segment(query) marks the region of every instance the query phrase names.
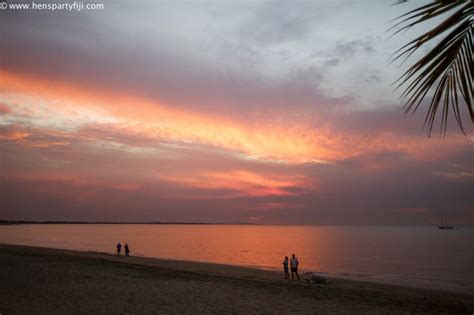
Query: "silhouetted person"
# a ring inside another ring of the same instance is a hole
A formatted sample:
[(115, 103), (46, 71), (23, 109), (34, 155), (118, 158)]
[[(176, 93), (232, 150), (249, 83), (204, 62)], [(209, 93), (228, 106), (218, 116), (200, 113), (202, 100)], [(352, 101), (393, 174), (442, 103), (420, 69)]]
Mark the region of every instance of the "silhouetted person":
[(125, 256), (129, 256), (129, 252), (130, 254), (128, 243), (126, 243), (124, 247), (125, 251)]
[(117, 255), (121, 256), (119, 255), (121, 255), (121, 250), (122, 246), (120, 242), (119, 242), (116, 247), (117, 247)]
[(291, 272), (292, 280), (294, 280), (294, 276), (295, 272), (298, 280), (299, 282), (300, 278), (298, 272), (298, 268), (299, 262), (297, 258), (296, 259), (295, 254), (292, 254), (291, 263), (290, 261), (291, 268)]
[(289, 263), (288, 256), (285, 256), (285, 258), (283, 262), (283, 267), (285, 274), (285, 279), (289, 279)]

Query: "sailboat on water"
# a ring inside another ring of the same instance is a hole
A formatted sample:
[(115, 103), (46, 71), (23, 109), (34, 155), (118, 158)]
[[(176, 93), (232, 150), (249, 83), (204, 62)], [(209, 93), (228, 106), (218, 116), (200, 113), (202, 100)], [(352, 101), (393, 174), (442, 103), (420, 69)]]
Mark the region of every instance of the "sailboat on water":
[(439, 229), (444, 230), (449, 230), (453, 229), (453, 226), (451, 226), (447, 224), (446, 224), (444, 220), (442, 220), (441, 223), (442, 224), (438, 226)]

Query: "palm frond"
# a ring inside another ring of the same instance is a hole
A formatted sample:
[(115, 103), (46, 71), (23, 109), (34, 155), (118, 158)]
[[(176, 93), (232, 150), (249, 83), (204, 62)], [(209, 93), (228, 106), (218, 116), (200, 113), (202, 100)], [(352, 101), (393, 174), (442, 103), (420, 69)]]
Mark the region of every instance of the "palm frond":
[(427, 43), (444, 35), (430, 51), (416, 62), (395, 82), (397, 89), (405, 85), (405, 89), (401, 96), (405, 113), (413, 113), (418, 110), (423, 100), (434, 89), (426, 115), (423, 127), (427, 129), (430, 136), (438, 112), (441, 111), (441, 125), (440, 132), (445, 134), (450, 109), (452, 110), (456, 121), (461, 131), (465, 134), (460, 109), (464, 101), (472, 124), (474, 123), (473, 100), (474, 91), (472, 82), (474, 77), (473, 62), (474, 1), (438, 0), (415, 9), (397, 18), (398, 22), (390, 29), (399, 28), (394, 35), (435, 17), (452, 12), (446, 19), (432, 29), (412, 40), (391, 55), (391, 62), (399, 60), (405, 61), (421, 47)]

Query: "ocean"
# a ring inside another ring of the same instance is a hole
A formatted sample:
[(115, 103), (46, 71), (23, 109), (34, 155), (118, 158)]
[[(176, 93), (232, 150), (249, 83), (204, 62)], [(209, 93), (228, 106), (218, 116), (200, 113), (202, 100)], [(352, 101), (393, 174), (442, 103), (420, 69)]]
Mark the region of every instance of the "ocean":
[(118, 241), (129, 244), (132, 255), (170, 259), (217, 263), (276, 270), (281, 270), (284, 257), (294, 253), (299, 259), (301, 272), (319, 272), (338, 277), (463, 292), (474, 293), (474, 227), (456, 227), (452, 230), (440, 230), (436, 227), (402, 226), (298, 226), (276, 225), (229, 225), (101, 224), (27, 224), (0, 226), (0, 243), (27, 245), (77, 250), (115, 253)]

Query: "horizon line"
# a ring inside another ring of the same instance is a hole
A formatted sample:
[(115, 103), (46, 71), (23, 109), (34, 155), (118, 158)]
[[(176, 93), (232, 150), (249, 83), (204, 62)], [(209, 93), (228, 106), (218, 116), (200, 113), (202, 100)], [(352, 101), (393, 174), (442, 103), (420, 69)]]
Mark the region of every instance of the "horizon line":
[[(274, 225), (283, 226), (355, 226), (426, 226), (437, 226), (437, 224), (399, 224), (395, 223), (391, 224), (360, 224), (356, 223), (348, 224), (326, 223), (301, 224), (279, 223), (264, 223), (242, 222), (192, 222), (170, 221), (169, 222), (163, 221), (74, 221), (52, 220), (46, 220), (42, 221), (34, 220), (0, 220), (0, 225), (10, 225), (33, 224), (144, 224), (167, 225), (257, 225), (276, 226)], [(458, 227), (473, 227), (474, 225), (459, 224)]]

